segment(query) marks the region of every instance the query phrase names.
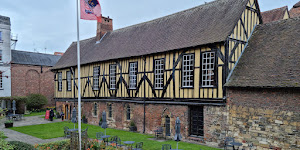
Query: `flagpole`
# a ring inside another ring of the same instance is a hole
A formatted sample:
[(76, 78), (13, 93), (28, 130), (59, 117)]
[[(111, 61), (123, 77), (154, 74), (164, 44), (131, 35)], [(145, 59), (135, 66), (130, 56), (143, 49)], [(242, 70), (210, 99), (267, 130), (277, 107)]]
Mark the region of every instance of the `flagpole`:
[(78, 125), (79, 141), (79, 150), (81, 150), (81, 83), (80, 66), (80, 44), (79, 39), (80, 41), (79, 34), (79, 6), (80, 6), (79, 4), (80, 0), (77, 0), (77, 6), (76, 4), (77, 8), (77, 60), (78, 76)]

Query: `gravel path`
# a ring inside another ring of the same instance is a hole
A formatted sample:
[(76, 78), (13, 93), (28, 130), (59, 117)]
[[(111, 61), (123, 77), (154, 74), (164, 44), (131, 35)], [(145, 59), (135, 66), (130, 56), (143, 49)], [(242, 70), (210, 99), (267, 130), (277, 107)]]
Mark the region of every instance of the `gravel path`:
[[(25, 134), (12, 130), (8, 129), (4, 127), (4, 123), (6, 119), (5, 118), (1, 120), (0, 121), (0, 131), (4, 131), (5, 134), (8, 138), (4, 140), (11, 141), (19, 141), (34, 145), (35, 144), (40, 144), (45, 143), (52, 142), (65, 139), (66, 138), (62, 137), (51, 139), (42, 139), (38, 138)], [(33, 125), (44, 124), (58, 122), (62, 121), (60, 119), (56, 119), (52, 121), (44, 120), (43, 118), (39, 118), (42, 116), (32, 116), (30, 117), (24, 117), (23, 120), (19, 121), (14, 121), (14, 127), (24, 126)]]

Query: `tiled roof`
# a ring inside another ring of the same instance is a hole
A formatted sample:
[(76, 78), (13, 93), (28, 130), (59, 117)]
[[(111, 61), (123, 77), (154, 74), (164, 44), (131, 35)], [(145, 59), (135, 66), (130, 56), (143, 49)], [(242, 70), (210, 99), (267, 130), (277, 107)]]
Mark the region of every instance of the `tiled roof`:
[[(244, 10), (247, 2), (247, 0), (218, 0), (183, 11), (147, 22), (112, 31), (106, 34), (99, 44), (96, 44), (96, 41), (95, 37), (81, 41), (81, 64), (85, 64), (122, 58), (146, 55), (156, 53), (174, 50), (225, 41), (234, 27), (240, 16)], [(64, 68), (77, 65), (77, 55), (76, 57), (77, 49), (77, 45), (74, 41), (53, 69)]]
[(268, 23), (274, 21), (280, 20), (284, 18), (285, 13), (288, 11), (288, 7), (286, 6), (283, 7), (267, 11), (261, 13), (263, 21), (263, 23)]
[(46, 66), (54, 66), (61, 57), (61, 56), (52, 55), (48, 54), (37, 53), (22, 51), (16, 50), (12, 50), (12, 64), (22, 64), (29, 65)]
[(300, 0), (299, 2), (295, 4), (291, 10), (289, 11), (291, 18), (300, 16)]
[(0, 14), (0, 24), (10, 25), (10, 18), (5, 16), (1, 16)]
[(245, 50), (231, 76), (226, 86), (233, 87), (265, 87), (276, 88), (293, 87), (300, 88), (300, 21), (300, 17), (296, 18), (288, 19), (274, 22), (267, 24), (262, 25), (258, 25), (254, 32), (252, 37), (249, 41), (248, 45)]

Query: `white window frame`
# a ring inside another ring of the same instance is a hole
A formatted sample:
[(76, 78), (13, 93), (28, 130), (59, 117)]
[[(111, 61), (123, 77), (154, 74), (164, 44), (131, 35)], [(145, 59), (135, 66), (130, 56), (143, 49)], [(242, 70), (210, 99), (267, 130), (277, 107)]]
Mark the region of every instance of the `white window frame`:
[(100, 66), (96, 66), (98, 67), (94, 67), (93, 70), (93, 90), (99, 90), (99, 82), (100, 70)]
[(202, 64), (201, 68), (202, 72), (202, 87), (214, 87), (215, 85), (215, 58), (215, 52), (203, 52), (202, 55)]
[(194, 86), (194, 57), (195, 59), (194, 54), (184, 54), (182, 58), (182, 88), (193, 88)]
[(0, 72), (0, 89), (3, 89), (3, 72)]
[(72, 89), (71, 75), (71, 71), (67, 71), (66, 73), (67, 81), (67, 91), (71, 91)]
[(129, 65), (129, 89), (136, 89), (137, 83), (137, 74), (138, 68), (137, 70), (138, 64), (137, 62), (130, 62)]
[(62, 91), (62, 72), (58, 72), (58, 91)]
[(164, 85), (164, 75), (165, 59), (163, 58), (159, 59), (155, 59), (154, 62), (154, 80), (155, 78), (154, 85), (155, 89), (163, 89)]
[(117, 72), (116, 68), (117, 70), (117, 65), (116, 64), (112, 64), (108, 67), (110, 67), (109, 72), (109, 76), (110, 82), (109, 80), (110, 84), (110, 90), (115, 90), (116, 88), (116, 70)]

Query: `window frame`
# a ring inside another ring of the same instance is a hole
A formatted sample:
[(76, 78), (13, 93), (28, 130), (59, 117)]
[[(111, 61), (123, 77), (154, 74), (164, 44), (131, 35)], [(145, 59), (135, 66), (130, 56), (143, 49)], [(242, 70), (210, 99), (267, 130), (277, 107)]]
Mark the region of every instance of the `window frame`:
[[(183, 54), (181, 62), (181, 88), (184, 89), (193, 89), (194, 87), (194, 80), (195, 74), (194, 76), (195, 68), (195, 53), (185, 53), (187, 54)], [(192, 66), (191, 64), (192, 70), (190, 71), (192, 76), (192, 80), (189, 82), (191, 82), (191, 86), (185, 86), (184, 83), (184, 79), (183, 81), (184, 75), (184, 71), (185, 73), (184, 68), (184, 56), (188, 56), (186, 55), (191, 55), (193, 57), (192, 64), (193, 62)]]
[(98, 105), (95, 101), (93, 111), (93, 116), (98, 116)]
[[(157, 59), (154, 59), (153, 63), (154, 62), (153, 68), (154, 66), (153, 70), (154, 76), (154, 89), (157, 90), (163, 90), (164, 88), (164, 82), (165, 68), (165, 58), (161, 58)], [(161, 69), (162, 71), (162, 81), (161, 79), (162, 83), (163, 84), (159, 84), (163, 86), (160, 88), (155, 85), (157, 85), (156, 78), (157, 80), (156, 75), (156, 61), (162, 61), (163, 63), (163, 68)]]
[[(116, 85), (117, 81), (116, 83), (117, 77), (116, 76), (117, 68), (117, 64), (110, 64), (109, 67), (109, 89), (112, 90), (116, 90)], [(112, 76), (112, 71), (111, 73), (112, 69), (112, 68), (110, 67), (115, 66), (115, 69), (114, 76)], [(113, 83), (114, 87), (112, 89), (112, 78), (115, 78), (114, 85)]]
[(3, 73), (4, 72), (0, 71), (0, 89), (3, 90)]
[(2, 31), (0, 31), (0, 43), (3, 43), (3, 38)]
[(3, 50), (0, 49), (0, 62), (3, 62)]
[[(201, 58), (200, 61), (200, 75), (201, 73), (200, 80), (200, 87), (203, 88), (213, 88), (217, 87), (217, 69), (218, 59), (216, 55), (216, 51), (213, 50), (209, 51), (201, 52), (200, 57)], [(214, 64), (213, 69), (213, 73), (214, 79), (210, 81), (215, 83), (212, 84), (207, 86), (208, 85), (203, 85), (203, 81), (204, 83), (203, 79), (204, 75), (203, 74), (203, 68), (204, 64), (202, 63), (204, 63), (203, 56), (206, 53), (213, 53), (214, 55), (213, 66)]]
[[(66, 88), (67, 86), (66, 90), (68, 91), (72, 91), (72, 78), (71, 71), (67, 71), (66, 74), (66, 86), (67, 84)], [(68, 76), (68, 72), (70, 75), (70, 79)], [(70, 90), (69, 88), (70, 85)]]
[(112, 118), (113, 114), (112, 116), (112, 104), (108, 104), (108, 118)]
[(131, 109), (130, 105), (127, 105), (126, 108), (126, 120), (131, 120)]
[[(138, 67), (138, 62), (137, 61), (135, 62), (129, 62), (128, 73), (129, 82), (128, 89), (131, 90), (136, 90), (137, 88), (137, 81)], [(129, 74), (131, 73), (131, 64), (136, 64), (135, 74), (133, 75)], [(135, 87), (131, 87), (131, 82), (132, 84), (131, 80), (131, 76), (133, 76), (134, 77), (135, 75)]]
[[(58, 91), (62, 91), (63, 87), (62, 82), (62, 72), (58, 72), (57, 76), (58, 80), (57, 78), (58, 84)], [(61, 77), (61, 78), (60, 79), (60, 77)]]
[[(99, 89), (100, 74), (100, 66), (97, 66), (93, 67), (93, 89), (94, 91), (98, 91)], [(97, 74), (95, 79), (95, 71), (96, 67), (98, 70), (98, 74)], [(95, 82), (97, 81), (98, 82), (97, 86), (95, 86)]]

